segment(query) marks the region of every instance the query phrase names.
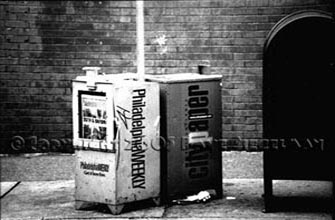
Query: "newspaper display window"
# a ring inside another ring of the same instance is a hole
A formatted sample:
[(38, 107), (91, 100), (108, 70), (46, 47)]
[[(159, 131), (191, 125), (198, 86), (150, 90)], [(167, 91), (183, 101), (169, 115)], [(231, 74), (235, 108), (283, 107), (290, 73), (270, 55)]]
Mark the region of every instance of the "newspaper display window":
[(79, 118), (80, 130), (79, 134), (81, 138), (93, 140), (106, 141), (107, 127), (107, 122), (106, 101), (106, 97), (105, 93), (89, 92), (81, 92), (79, 95), (79, 101), (80, 99), (79, 106), (80, 114)]

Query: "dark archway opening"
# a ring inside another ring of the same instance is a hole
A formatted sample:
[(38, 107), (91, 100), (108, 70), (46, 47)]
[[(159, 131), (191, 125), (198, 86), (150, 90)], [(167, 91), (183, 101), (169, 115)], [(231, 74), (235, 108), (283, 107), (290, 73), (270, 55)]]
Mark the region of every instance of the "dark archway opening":
[(335, 71), (335, 22), (331, 15), (316, 11), (305, 11), (293, 14), (283, 19), (272, 29), (265, 43), (263, 62), (263, 118), (264, 138), (281, 140), (280, 150), (264, 150), (264, 174), (265, 208), (268, 211), (275, 208), (271, 206), (272, 194), (272, 179), (330, 180), (334, 181), (333, 165), (335, 144), (334, 145), (335, 131), (335, 110), (334, 95), (335, 83), (334, 79)]

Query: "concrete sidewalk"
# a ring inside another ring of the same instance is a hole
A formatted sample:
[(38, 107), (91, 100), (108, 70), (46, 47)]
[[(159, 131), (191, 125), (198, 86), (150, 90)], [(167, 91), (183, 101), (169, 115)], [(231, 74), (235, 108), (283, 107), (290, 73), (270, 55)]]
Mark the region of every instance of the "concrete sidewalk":
[[(331, 192), (332, 186), (330, 182), (312, 181), (274, 181), (274, 193), (282, 198), (289, 197), (283, 200), (279, 205), (284, 210), (274, 213), (262, 213), (263, 205), (263, 200), (261, 196), (263, 192), (263, 179), (223, 179), (224, 198), (217, 200), (213, 200), (206, 203), (196, 204), (154, 207), (152, 203), (144, 203), (132, 204), (127, 207), (121, 215), (115, 216), (109, 213), (108, 208), (102, 205), (93, 207), (88, 210), (75, 210), (74, 205), (74, 180), (42, 181), (22, 182), (16, 186), (13, 190), (1, 199), (1, 219), (101, 219), (113, 219), (117, 218), (128, 219), (155, 219), (159, 218), (164, 219), (172, 218), (185, 219), (265, 219), (311, 219), (315, 220), (328, 219), (332, 219), (331, 215), (329, 211), (331, 206)], [(1, 182), (1, 195), (16, 183), (14, 182)]]

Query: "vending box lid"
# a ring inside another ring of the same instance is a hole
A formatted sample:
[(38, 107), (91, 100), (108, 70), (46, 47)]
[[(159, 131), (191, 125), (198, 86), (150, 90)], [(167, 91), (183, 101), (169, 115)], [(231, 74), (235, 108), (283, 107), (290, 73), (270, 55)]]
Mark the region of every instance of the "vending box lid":
[[(93, 79), (95, 83), (113, 83), (117, 82), (121, 80), (131, 80), (136, 81), (137, 79), (137, 75), (133, 73), (124, 73), (120, 74), (116, 74), (98, 75), (93, 78)], [(72, 81), (77, 82), (86, 82), (92, 80), (91, 78), (85, 75), (86, 76), (78, 76)]]
[(195, 73), (180, 73), (176, 74), (156, 75), (146, 75), (145, 77), (147, 81), (150, 81), (162, 83), (177, 83), (190, 82), (209, 81), (217, 81), (222, 79), (222, 76), (220, 75), (202, 75)]

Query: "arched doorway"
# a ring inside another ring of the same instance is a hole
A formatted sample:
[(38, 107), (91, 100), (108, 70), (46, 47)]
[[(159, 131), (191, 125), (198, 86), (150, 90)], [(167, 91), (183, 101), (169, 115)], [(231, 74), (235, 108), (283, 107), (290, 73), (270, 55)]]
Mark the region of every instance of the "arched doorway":
[(269, 202), (272, 198), (272, 179), (302, 179), (333, 180), (334, 174), (331, 168), (335, 147), (334, 143), (335, 133), (333, 128), (335, 120), (335, 105), (334, 101), (335, 77), (335, 21), (331, 15), (320, 11), (302, 11), (289, 15), (278, 22), (270, 32), (264, 45), (263, 68), (263, 126), (264, 138), (280, 140), (282, 145), (282, 151), (264, 150), (264, 174), (265, 210), (271, 210)]

